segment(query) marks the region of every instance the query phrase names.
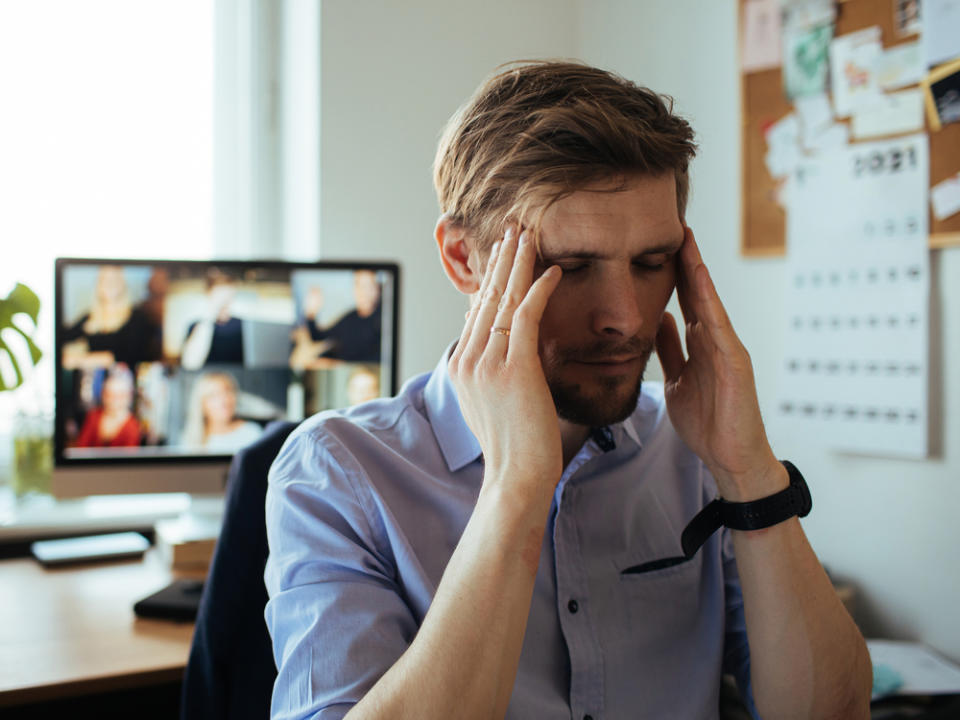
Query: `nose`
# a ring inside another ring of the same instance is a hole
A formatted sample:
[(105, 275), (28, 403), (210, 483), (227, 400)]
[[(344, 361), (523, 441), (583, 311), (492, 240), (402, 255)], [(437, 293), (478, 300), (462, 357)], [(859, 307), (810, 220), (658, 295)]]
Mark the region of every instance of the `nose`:
[(638, 285), (628, 269), (627, 271), (607, 274), (597, 286), (591, 316), (591, 327), (594, 333), (611, 339), (619, 337), (629, 338), (637, 335), (643, 323)]

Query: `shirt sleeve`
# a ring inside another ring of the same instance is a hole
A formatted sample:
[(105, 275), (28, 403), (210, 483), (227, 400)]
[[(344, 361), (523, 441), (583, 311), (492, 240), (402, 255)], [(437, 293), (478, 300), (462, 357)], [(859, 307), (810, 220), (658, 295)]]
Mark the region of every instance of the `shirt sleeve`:
[(748, 644), (741, 586), (733, 548), (732, 538), (728, 529), (722, 528), (722, 556), (724, 571), (725, 605), (725, 639), (723, 671), (734, 676), (743, 701), (755, 720), (759, 720), (752, 694), (752, 687), (750, 677), (750, 652)]
[(315, 426), (294, 432), (270, 470), (266, 504), (266, 519), (269, 553), (264, 579), (270, 597), (264, 611), (278, 671), (272, 699), (271, 715), (273, 719), (316, 718), (341, 718), (398, 659), (411, 642), (419, 626), (404, 599), (382, 527), (375, 519), (369, 487), (353, 455)]

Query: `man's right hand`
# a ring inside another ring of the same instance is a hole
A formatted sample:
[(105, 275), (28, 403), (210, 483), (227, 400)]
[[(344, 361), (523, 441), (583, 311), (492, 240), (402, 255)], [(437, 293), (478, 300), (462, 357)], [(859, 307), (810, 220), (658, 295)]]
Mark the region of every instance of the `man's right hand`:
[(474, 510), (447, 565), (427, 615), (408, 649), (346, 716), (352, 720), (442, 719), (487, 720), (505, 716), (515, 682), (543, 543), (552, 493), (563, 469), (559, 422), (541, 365), (538, 349), (539, 326), (546, 304), (561, 275), (555, 266), (533, 281), (535, 250), (532, 238), (510, 231), (492, 252), (459, 341), (448, 364), (464, 417), (484, 451), (484, 481)]
[(526, 231), (517, 238), (517, 230), (511, 227), (493, 248), (479, 289), (474, 296), (461, 337), (449, 361), (449, 370), (465, 420), (478, 439), (484, 455), (486, 483), (508, 478), (512, 488), (535, 491), (554, 487), (562, 472), (562, 449), (558, 417), (544, 374), (538, 352), (540, 322), (548, 300), (561, 278), (560, 268), (553, 266), (533, 281), (536, 250), (531, 233)]

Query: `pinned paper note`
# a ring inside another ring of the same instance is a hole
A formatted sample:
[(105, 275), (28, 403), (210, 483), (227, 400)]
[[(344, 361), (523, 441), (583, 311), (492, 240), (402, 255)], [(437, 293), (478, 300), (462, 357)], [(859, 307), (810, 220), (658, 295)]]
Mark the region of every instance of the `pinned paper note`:
[(921, 89), (910, 89), (881, 96), (879, 103), (854, 114), (852, 120), (852, 133), (854, 138), (860, 139), (902, 134), (923, 130), (924, 116), (924, 97)]
[(786, 5), (783, 32), (783, 76), (785, 93), (792, 99), (807, 95), (825, 92), (828, 80), (828, 51), (834, 28), (835, 9), (832, 2), (825, 0)]
[(884, 51), (878, 59), (877, 70), (877, 78), (880, 88), (887, 90), (918, 84), (921, 80), (925, 73), (920, 42), (911, 42), (895, 46)]
[(809, 146), (809, 140), (833, 123), (833, 112), (828, 96), (824, 92), (797, 98), (794, 104), (800, 123), (802, 140), (804, 147)]
[(860, 31), (841, 36), (834, 39), (830, 47), (831, 88), (833, 93), (834, 109), (837, 117), (848, 117), (855, 111), (875, 104), (880, 94), (877, 76), (878, 64), (882, 51), (880, 26), (873, 26)]
[(779, 67), (782, 61), (780, 8), (777, 0), (747, 0), (743, 9), (743, 43), (741, 49), (742, 69), (744, 73), (760, 71)]
[(938, 220), (943, 220), (955, 214), (960, 212), (960, 172), (931, 188), (931, 201), (934, 217)]
[(921, 19), (923, 27), (921, 38), (925, 65), (930, 68), (960, 56), (960, 0), (923, 0)]
[(823, 152), (836, 150), (842, 148), (848, 144), (850, 132), (848, 125), (841, 123), (834, 123), (823, 128), (816, 134), (805, 139), (805, 148), (810, 151), (815, 152)]
[(796, 113), (790, 113), (772, 125), (765, 133), (768, 149), (765, 159), (766, 166), (772, 177), (780, 177), (790, 175), (800, 158), (799, 140), (800, 136), (800, 126)]
[(894, 0), (894, 25), (896, 32), (899, 37), (903, 37), (915, 34), (921, 32), (921, 4), (920, 0)]

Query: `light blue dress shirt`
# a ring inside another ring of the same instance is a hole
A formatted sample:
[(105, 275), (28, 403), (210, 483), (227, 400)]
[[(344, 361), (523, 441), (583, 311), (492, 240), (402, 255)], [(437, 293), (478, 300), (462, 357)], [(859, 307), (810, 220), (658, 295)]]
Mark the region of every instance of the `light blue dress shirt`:
[[(698, 458), (679, 440), (666, 414), (661, 385), (645, 383), (635, 414), (589, 439), (565, 469), (555, 493), (544, 540), (516, 682), (507, 715), (511, 719), (717, 718), (721, 672), (732, 672), (749, 697), (749, 659), (739, 579), (729, 537), (720, 532), (710, 538), (692, 560), (654, 571), (630, 572), (648, 562), (681, 554), (680, 536), (688, 521), (716, 495), (715, 483)], [(411, 379), (396, 398), (373, 401), (344, 411), (321, 413), (302, 424), (287, 441), (270, 471), (266, 513), (270, 553), (264, 576), (270, 598), (265, 611), (278, 671), (272, 702), (272, 718), (341, 718), (407, 649), (426, 614), (446, 566), (475, 505), (483, 475), (481, 448), (462, 417), (444, 357), (433, 372)]]

